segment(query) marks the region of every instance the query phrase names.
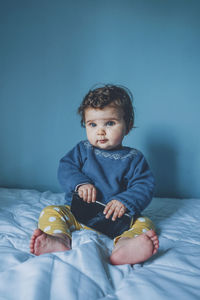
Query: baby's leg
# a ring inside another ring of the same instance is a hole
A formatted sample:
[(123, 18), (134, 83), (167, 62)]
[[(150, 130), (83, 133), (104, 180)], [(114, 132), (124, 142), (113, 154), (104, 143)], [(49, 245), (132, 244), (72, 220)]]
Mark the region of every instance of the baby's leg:
[(130, 264), (134, 264), (144, 262), (157, 252), (159, 247), (159, 243), (158, 238), (154, 230), (154, 226), (152, 222), (148, 218), (144, 217), (139, 217), (135, 222), (131, 228), (120, 236), (115, 239), (115, 243), (116, 243), (110, 258), (110, 262), (115, 265)]
[(69, 206), (49, 206), (44, 208), (40, 215), (38, 226), (39, 228), (34, 231), (30, 241), (30, 252), (36, 255), (40, 255), (46, 253), (60, 251), (66, 251), (71, 249), (71, 232), (81, 229), (81, 226), (76, 220), (70, 211)]

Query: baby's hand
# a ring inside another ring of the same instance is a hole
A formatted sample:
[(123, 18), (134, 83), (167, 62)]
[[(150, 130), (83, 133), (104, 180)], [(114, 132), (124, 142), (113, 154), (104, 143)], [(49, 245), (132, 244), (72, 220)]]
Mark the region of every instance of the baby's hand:
[(104, 214), (106, 215), (105, 218), (110, 218), (110, 217), (113, 213), (112, 220), (114, 221), (118, 218), (122, 217), (126, 211), (126, 209), (125, 205), (120, 202), (121, 201), (115, 200), (111, 200), (106, 206), (104, 210)]
[(79, 197), (81, 197), (84, 201), (89, 203), (97, 201), (96, 200), (96, 189), (94, 185), (90, 184), (84, 184), (80, 186), (79, 185), (78, 192)]

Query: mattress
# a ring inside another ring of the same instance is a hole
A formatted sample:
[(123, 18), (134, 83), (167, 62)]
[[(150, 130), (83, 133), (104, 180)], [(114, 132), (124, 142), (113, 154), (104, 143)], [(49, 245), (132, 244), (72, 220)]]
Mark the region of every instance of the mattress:
[(22, 300), (26, 299), (33, 300), (62, 300), (66, 299), (73, 300), (122, 300), (147, 299), (162, 300), (169, 299), (196, 300), (200, 298), (200, 199), (155, 198), (142, 215), (150, 217), (156, 226), (159, 237), (160, 247), (158, 253), (142, 264), (114, 266), (109, 263), (109, 258), (113, 245), (113, 241), (105, 236), (89, 230), (75, 231), (73, 235), (72, 250), (64, 252), (58, 252), (36, 256), (29, 253), (29, 241), (33, 231), (37, 226), (37, 222), (40, 212), (45, 206), (53, 204), (60, 205), (65, 202), (63, 193), (41, 192), (34, 190), (12, 189), (0, 188), (0, 300)]

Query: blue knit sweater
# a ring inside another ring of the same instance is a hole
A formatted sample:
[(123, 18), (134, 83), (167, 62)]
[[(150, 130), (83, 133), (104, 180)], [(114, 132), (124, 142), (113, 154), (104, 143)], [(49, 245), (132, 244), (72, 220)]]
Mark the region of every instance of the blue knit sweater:
[(58, 179), (66, 195), (66, 199), (67, 205), (71, 205), (72, 194), (78, 185), (86, 183), (91, 183), (97, 188), (97, 200), (105, 204), (114, 199), (121, 201), (127, 208), (131, 215), (139, 214), (150, 202), (152, 198), (154, 189), (154, 178), (142, 153), (135, 149), (127, 147), (122, 147), (116, 150), (102, 150), (94, 147), (87, 141), (81, 141), (69, 152), (60, 160), (58, 172)]

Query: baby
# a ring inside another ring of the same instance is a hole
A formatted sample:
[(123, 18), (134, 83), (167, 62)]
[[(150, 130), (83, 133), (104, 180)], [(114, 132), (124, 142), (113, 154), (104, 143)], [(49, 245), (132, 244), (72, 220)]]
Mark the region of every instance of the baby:
[(70, 210), (73, 192), (76, 191), (83, 200), (89, 203), (99, 201), (105, 204), (104, 214), (106, 219), (111, 218), (114, 222), (121, 217), (127, 212), (134, 218), (129, 230), (114, 238), (114, 245), (110, 260), (112, 264), (116, 265), (141, 263), (148, 259), (158, 251), (159, 243), (153, 224), (151, 220), (141, 215), (142, 210), (149, 204), (152, 199), (154, 188), (154, 178), (142, 153), (135, 149), (128, 147), (122, 145), (123, 140), (133, 127), (134, 123), (134, 112), (132, 104), (132, 96), (129, 90), (123, 87), (114, 85), (106, 85), (89, 91), (84, 98), (78, 110), (81, 117), (81, 124), (86, 128), (87, 140), (79, 143), (68, 153), (61, 159), (58, 171), (58, 178), (66, 196), (66, 205), (60, 206), (53, 205), (44, 208), (40, 215), (38, 227), (33, 234), (30, 243), (30, 252), (36, 255), (57, 251), (69, 251), (71, 247), (72, 232), (75, 230), (90, 229), (77, 221)]

